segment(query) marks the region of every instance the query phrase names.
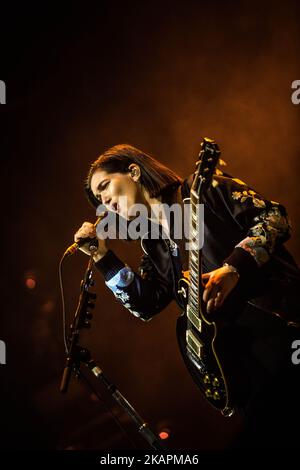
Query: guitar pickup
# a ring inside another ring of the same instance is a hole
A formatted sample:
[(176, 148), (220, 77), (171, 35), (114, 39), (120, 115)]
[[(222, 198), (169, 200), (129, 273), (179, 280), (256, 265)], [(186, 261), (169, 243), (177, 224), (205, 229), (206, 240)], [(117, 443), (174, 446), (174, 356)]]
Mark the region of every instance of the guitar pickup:
[(201, 333), (202, 327), (202, 322), (200, 318), (194, 313), (193, 312), (189, 305), (187, 305), (187, 317), (188, 319), (199, 332)]
[(187, 347), (191, 349), (194, 354), (200, 359), (201, 359), (201, 349), (203, 345), (195, 336), (191, 330), (189, 328), (186, 332), (186, 337)]

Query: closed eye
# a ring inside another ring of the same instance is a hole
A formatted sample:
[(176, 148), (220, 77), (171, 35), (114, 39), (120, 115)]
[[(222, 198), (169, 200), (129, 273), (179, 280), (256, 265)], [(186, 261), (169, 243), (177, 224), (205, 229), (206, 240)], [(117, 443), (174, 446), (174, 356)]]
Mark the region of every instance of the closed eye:
[(104, 183), (101, 183), (99, 184), (97, 189), (99, 190), (101, 188), (100, 192), (96, 195), (96, 198), (101, 202), (102, 202), (101, 193), (104, 189), (105, 190), (109, 183), (109, 181), (108, 181)]
[(100, 190), (100, 194), (108, 185), (109, 181), (105, 181), (107, 182), (103, 182), (99, 184), (97, 189)]

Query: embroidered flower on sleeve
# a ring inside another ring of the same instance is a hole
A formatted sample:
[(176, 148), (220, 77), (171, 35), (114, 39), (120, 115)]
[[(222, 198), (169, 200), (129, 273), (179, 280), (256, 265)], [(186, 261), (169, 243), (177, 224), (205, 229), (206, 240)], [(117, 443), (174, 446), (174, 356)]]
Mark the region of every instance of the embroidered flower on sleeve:
[(117, 298), (123, 303), (127, 302), (129, 300), (129, 296), (128, 293), (125, 292), (121, 290), (116, 290), (114, 293), (115, 297)]
[(246, 202), (249, 198), (253, 202), (254, 206), (260, 208), (264, 208), (266, 205), (264, 200), (258, 197), (257, 193), (255, 193), (255, 191), (248, 189), (247, 190), (241, 191), (236, 191), (232, 192), (232, 197), (233, 199), (241, 202), (242, 203)]
[(130, 313), (134, 315), (134, 316), (139, 318), (141, 316), (139, 312), (138, 312), (132, 308), (131, 304), (127, 303), (126, 304), (125, 302), (124, 307), (126, 307)]
[(282, 230), (286, 228), (287, 222), (287, 218), (285, 214), (282, 214), (278, 207), (272, 207), (268, 212), (266, 215), (265, 219), (267, 220), (269, 225), (279, 230)]
[(241, 192), (235, 191), (232, 193), (232, 198), (235, 200), (239, 200), (241, 198), (242, 194)]
[(254, 222), (258, 222), (248, 231), (248, 236), (237, 245), (235, 246), (242, 248), (250, 253), (255, 259), (259, 266), (265, 263), (269, 259), (270, 255), (274, 250), (278, 242), (284, 242), (289, 238), (290, 230), (290, 224), (285, 211), (283, 207), (279, 205), (272, 205), (270, 209), (262, 211), (259, 215), (254, 218)]
[(265, 237), (262, 237), (259, 236), (255, 237), (247, 237), (243, 240), (237, 245), (235, 246), (241, 248), (250, 253), (255, 259), (258, 265), (260, 266), (266, 262), (267, 262), (269, 258), (269, 254), (268, 253), (264, 247), (265, 243)]
[(139, 317), (141, 316), (140, 313), (133, 309), (133, 307), (130, 302), (127, 302), (130, 300), (130, 296), (125, 292), (123, 290), (117, 289), (117, 290), (113, 292), (115, 296), (123, 305), (128, 311), (134, 315), (134, 316)]
[(267, 211), (262, 212), (254, 219), (257, 224), (251, 228), (251, 234), (259, 236), (263, 235), (266, 241), (265, 243), (271, 253), (274, 250), (276, 242), (279, 240), (284, 241), (289, 238), (290, 230), (290, 224), (286, 213), (279, 206), (273, 206)]
[(265, 201), (264, 200), (253, 197), (252, 199), (253, 201), (254, 206), (260, 208), (262, 208), (266, 207)]

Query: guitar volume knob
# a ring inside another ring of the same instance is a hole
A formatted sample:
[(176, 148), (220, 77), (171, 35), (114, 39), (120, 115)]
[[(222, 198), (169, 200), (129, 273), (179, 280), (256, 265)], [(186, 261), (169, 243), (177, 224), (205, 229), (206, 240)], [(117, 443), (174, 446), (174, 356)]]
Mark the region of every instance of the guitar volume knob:
[(210, 383), (210, 378), (208, 374), (205, 374), (204, 379), (203, 377), (203, 382), (206, 384)]
[(212, 381), (212, 385), (215, 387), (218, 387), (220, 384), (219, 379), (216, 377), (214, 377)]

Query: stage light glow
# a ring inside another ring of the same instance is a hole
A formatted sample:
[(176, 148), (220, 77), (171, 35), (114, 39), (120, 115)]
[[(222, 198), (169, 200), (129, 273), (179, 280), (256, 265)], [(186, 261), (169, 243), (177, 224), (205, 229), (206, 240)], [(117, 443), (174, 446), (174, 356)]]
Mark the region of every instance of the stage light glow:
[(32, 277), (27, 277), (25, 280), (25, 284), (27, 288), (31, 290), (35, 289), (36, 285), (36, 280)]
[(165, 440), (169, 438), (170, 436), (170, 430), (168, 429), (162, 429), (159, 433), (159, 435), (160, 439)]

